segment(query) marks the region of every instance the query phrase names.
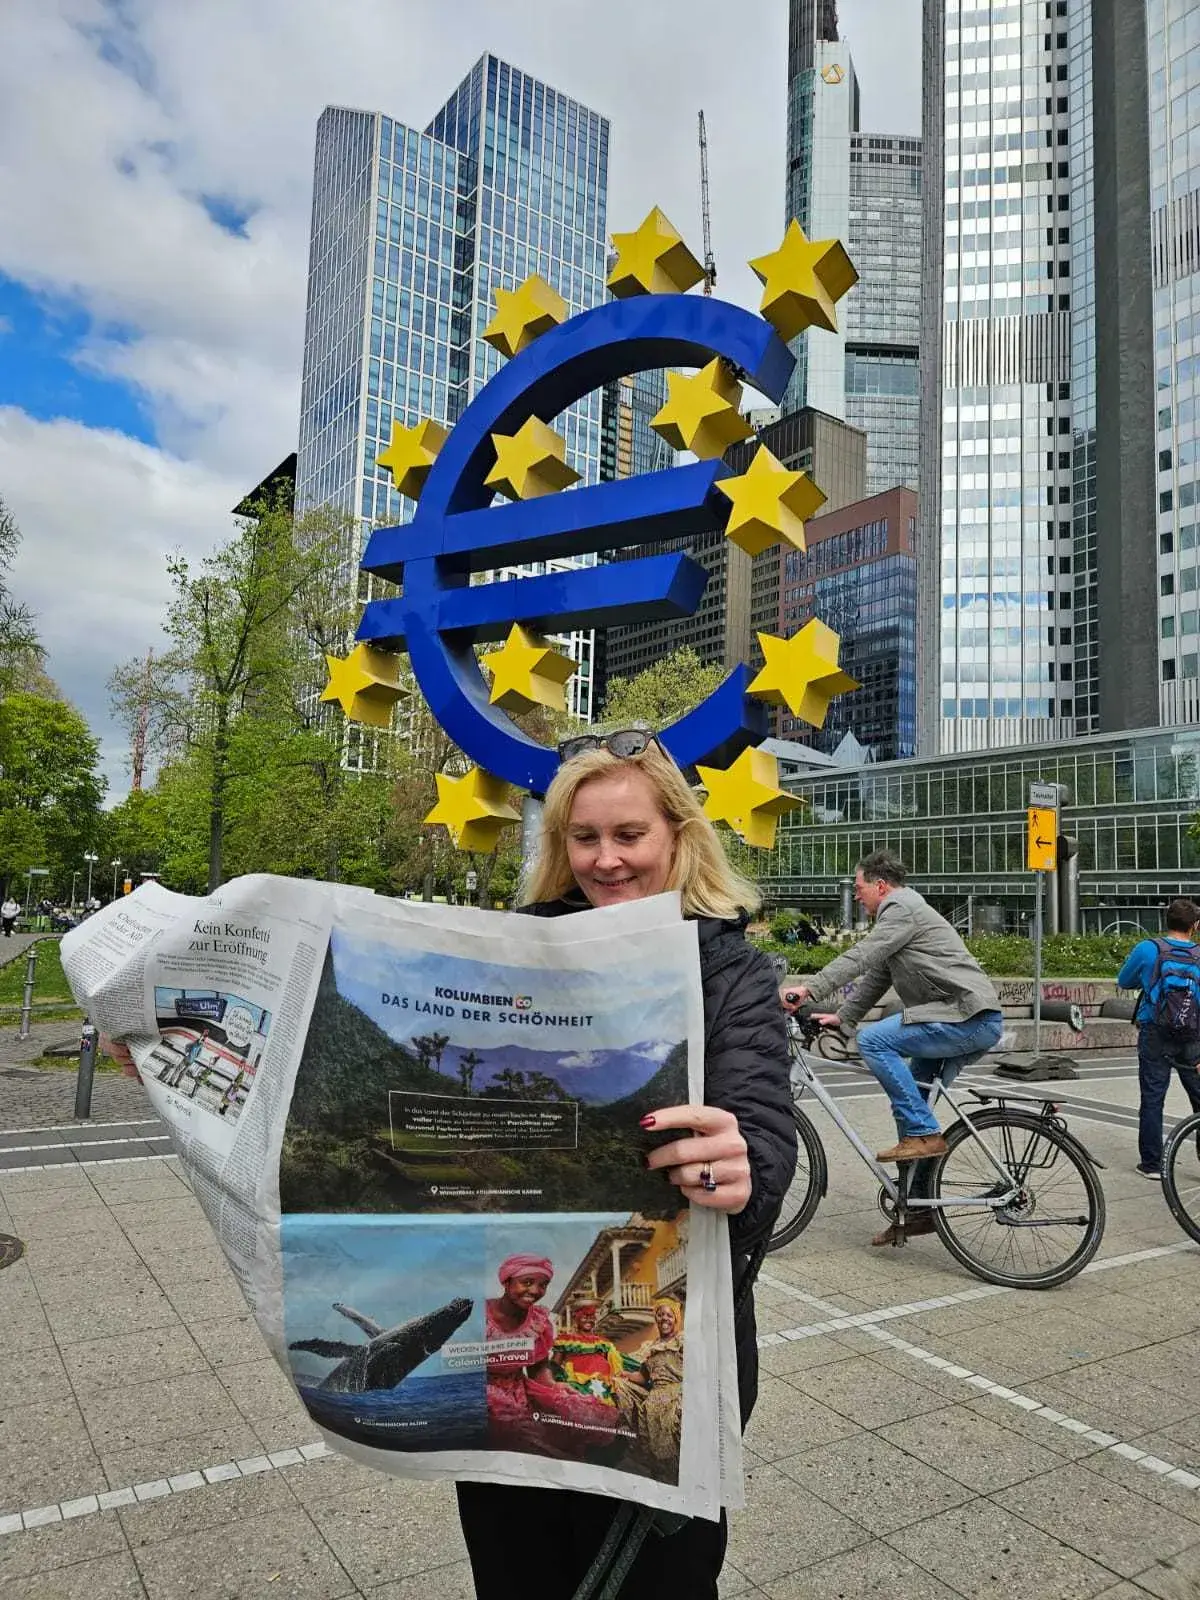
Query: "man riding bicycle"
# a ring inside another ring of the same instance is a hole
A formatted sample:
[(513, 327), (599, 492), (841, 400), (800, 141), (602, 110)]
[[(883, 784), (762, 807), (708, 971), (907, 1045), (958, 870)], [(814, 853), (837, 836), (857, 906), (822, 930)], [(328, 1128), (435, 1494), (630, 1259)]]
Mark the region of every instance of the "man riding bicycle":
[[(857, 1043), (863, 1061), (889, 1095), (899, 1137), (896, 1145), (877, 1154), (879, 1161), (918, 1161), (943, 1154), (947, 1145), (923, 1092), (938, 1075), (947, 1086), (970, 1059), (997, 1045), (1002, 1035), (1002, 1013), (996, 991), (953, 927), (914, 890), (906, 886), (907, 870), (891, 852), (877, 851), (861, 859), (855, 873), (855, 897), (875, 923), (866, 937), (803, 984), (784, 983), (780, 998), (790, 1012), (806, 1002), (819, 1002), (853, 983), (855, 987), (834, 1013), (822, 1013), (818, 1020), (851, 1028), (893, 987), (902, 1003), (902, 1012), (858, 1028)], [(932, 1231), (932, 1213), (918, 1212), (908, 1223), (908, 1234)], [(872, 1243), (891, 1243), (886, 1232)]]

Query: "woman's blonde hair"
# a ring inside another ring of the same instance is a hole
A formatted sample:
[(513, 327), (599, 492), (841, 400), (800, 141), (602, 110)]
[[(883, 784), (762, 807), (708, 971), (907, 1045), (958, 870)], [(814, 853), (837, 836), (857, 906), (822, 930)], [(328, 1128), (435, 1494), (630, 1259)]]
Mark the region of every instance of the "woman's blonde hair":
[(550, 785), (545, 800), (539, 853), (524, 898), (534, 903), (559, 899), (577, 885), (568, 859), (567, 831), (576, 794), (586, 782), (629, 768), (640, 771), (651, 784), (658, 806), (675, 835), (675, 851), (665, 889), (679, 891), (684, 914), (730, 920), (757, 910), (761, 902), (757, 888), (730, 865), (717, 834), (676, 764), (653, 742), (640, 756), (620, 759), (605, 748), (587, 751), (564, 762)]

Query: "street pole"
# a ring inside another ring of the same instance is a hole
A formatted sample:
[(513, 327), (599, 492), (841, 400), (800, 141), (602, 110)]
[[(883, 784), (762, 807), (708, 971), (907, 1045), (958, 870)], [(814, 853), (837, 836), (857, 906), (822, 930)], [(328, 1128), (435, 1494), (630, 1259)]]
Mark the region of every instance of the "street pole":
[(1043, 929), (1042, 925), (1044, 872), (1038, 871), (1035, 875), (1034, 959), (1033, 1017), (1034, 1023), (1034, 1052), (1036, 1056), (1041, 1054), (1042, 968), (1042, 947)]
[(30, 946), (27, 957), (22, 1004), (20, 1016), (19, 1039), (24, 1040), (29, 1037), (31, 1025), (31, 1015), (36, 973), (37, 951), (37, 942)]
[(113, 872), (113, 881), (112, 898), (115, 902), (117, 891), (117, 874), (122, 862), (118, 859), (112, 862)]
[(95, 1065), (98, 1042), (98, 1030), (85, 1015), (82, 1029), (74, 1115), (77, 1120), (90, 1119)]
[(73, 912), (76, 902), (76, 885), (79, 874), (78, 868), (72, 872), (72, 880), (70, 896), (70, 906)]
[(521, 893), (526, 894), (540, 851), (543, 801), (530, 793), (522, 798), (521, 811)]
[(87, 894), (86, 899), (89, 906), (92, 898), (92, 873), (93, 865), (99, 857), (90, 853), (84, 856), (88, 863)]

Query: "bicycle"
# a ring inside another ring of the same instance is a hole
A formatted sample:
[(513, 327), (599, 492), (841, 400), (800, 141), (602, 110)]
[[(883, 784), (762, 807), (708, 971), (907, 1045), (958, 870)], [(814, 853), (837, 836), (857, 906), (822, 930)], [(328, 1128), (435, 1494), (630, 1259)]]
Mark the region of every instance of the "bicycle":
[(1179, 1121), (1171, 1130), (1164, 1145), (1161, 1167), (1162, 1184), (1169, 1209), (1180, 1227), (1195, 1241), (1200, 1243), (1200, 1113), (1194, 1113)]
[[(931, 1211), (935, 1230), (952, 1257), (983, 1281), (1005, 1287), (1046, 1289), (1059, 1286), (1078, 1274), (1099, 1249), (1105, 1226), (1105, 1200), (1093, 1157), (1068, 1129), (1055, 1104), (1040, 1097), (968, 1087), (967, 1094), (981, 1104), (975, 1108), (952, 1096), (937, 1074), (926, 1096), (931, 1106), (944, 1096), (959, 1118), (945, 1130), (946, 1152), (923, 1163), (900, 1163), (894, 1178), (876, 1159), (816, 1074), (812, 1049), (822, 1029), (812, 1018), (788, 1017), (794, 1094), (793, 1110), (800, 1149), (796, 1173), (768, 1249), (774, 1252), (794, 1240), (809, 1225), (828, 1187), (828, 1163), (820, 1135), (798, 1102), (809, 1090), (880, 1183), (879, 1207), (896, 1231), (896, 1245), (904, 1244), (907, 1219), (918, 1210)], [(981, 1057), (971, 1055), (953, 1063), (957, 1071)], [(923, 1192), (913, 1192), (914, 1176)], [(1196, 1205), (1200, 1214), (1200, 1179)]]

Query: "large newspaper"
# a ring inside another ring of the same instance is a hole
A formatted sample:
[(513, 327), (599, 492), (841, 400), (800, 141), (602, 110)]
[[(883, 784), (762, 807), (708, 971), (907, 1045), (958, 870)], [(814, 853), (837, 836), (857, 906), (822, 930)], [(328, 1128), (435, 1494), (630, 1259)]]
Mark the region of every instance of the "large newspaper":
[(696, 932), (671, 894), (578, 917), (542, 919), (394, 900), (356, 889), (259, 875), (235, 880), (208, 897), (181, 896), (150, 883), (63, 938), (63, 964), (75, 995), (104, 1033), (125, 1041), (262, 1331), (328, 1444), (388, 1473), (579, 1488), (705, 1518), (742, 1502), (731, 1279), (725, 1218), (687, 1205), (662, 1173), (645, 1166), (656, 1136), (640, 1126), (649, 1111), (703, 1098), (703, 1016)]

